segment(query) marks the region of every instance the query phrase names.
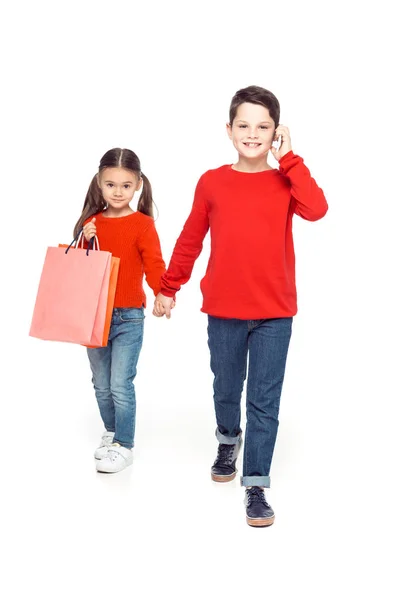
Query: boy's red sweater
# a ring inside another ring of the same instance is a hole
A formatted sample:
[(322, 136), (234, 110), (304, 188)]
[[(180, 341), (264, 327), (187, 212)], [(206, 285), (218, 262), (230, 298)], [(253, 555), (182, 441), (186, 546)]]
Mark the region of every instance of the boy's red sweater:
[(137, 307), (146, 306), (146, 298), (143, 287), (143, 276), (145, 275), (147, 284), (153, 289), (155, 296), (160, 290), (160, 279), (165, 270), (165, 264), (163, 260), (158, 235), (152, 218), (140, 212), (135, 212), (124, 217), (110, 218), (101, 213), (94, 215), (85, 221), (86, 224), (94, 217), (100, 249), (111, 252), (113, 256), (120, 258), (120, 262), (114, 307)]
[(256, 173), (237, 172), (229, 164), (209, 171), (202, 175), (197, 185), (192, 210), (176, 243), (168, 269), (162, 278), (161, 293), (172, 298), (183, 284), (189, 280), (194, 264), (202, 249), (203, 240), (210, 227), (211, 251), (206, 273), (200, 284), (203, 297), (202, 311), (216, 317), (246, 319), (258, 319), (290, 317), (297, 313), (297, 302), (295, 276), (295, 258), (292, 233), (292, 218), (294, 213), (307, 220), (314, 221), (324, 217), (328, 207), (323, 192), (318, 186), (301, 158), (290, 151), (281, 159), (279, 168)]

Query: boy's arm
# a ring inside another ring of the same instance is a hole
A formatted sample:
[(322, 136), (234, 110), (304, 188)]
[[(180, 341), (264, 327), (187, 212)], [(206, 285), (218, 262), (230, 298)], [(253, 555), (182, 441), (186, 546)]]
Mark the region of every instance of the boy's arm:
[(161, 284), (161, 277), (165, 271), (166, 267), (162, 255), (159, 238), (153, 221), (150, 224), (138, 238), (138, 247), (142, 258), (146, 281), (149, 286), (153, 291), (155, 296), (160, 292)]
[(161, 279), (161, 293), (165, 296), (173, 298), (182, 285), (188, 281), (191, 275), (195, 261), (201, 253), (204, 238), (209, 228), (209, 219), (203, 180), (204, 176), (202, 176), (197, 184), (191, 212), (175, 245), (168, 269)]
[(315, 180), (312, 178), (309, 170), (305, 165), (302, 158), (290, 151), (281, 158), (280, 163), (280, 172), (289, 179), (291, 186), (291, 191), (295, 213), (305, 219), (311, 221), (315, 221), (322, 218), (326, 214), (328, 207), (323, 191), (318, 186)]

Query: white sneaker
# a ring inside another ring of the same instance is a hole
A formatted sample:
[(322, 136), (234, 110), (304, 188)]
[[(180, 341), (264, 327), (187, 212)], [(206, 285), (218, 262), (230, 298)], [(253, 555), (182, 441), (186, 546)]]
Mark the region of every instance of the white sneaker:
[(96, 450), (94, 454), (95, 459), (99, 460), (105, 457), (107, 454), (109, 446), (113, 443), (114, 437), (114, 432), (111, 432), (105, 431), (102, 436), (101, 440), (100, 445)]
[(113, 444), (109, 446), (105, 457), (96, 461), (96, 468), (98, 472), (109, 473), (115, 473), (120, 471), (132, 464), (133, 460), (133, 451), (117, 444)]

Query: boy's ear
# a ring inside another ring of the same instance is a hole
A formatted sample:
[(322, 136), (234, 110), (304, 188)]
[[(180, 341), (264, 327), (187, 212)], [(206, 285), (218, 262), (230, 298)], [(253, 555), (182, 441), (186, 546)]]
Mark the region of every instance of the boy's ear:
[(226, 127), (227, 133), (230, 139), (232, 139), (232, 127), (229, 122), (228, 124), (227, 122)]

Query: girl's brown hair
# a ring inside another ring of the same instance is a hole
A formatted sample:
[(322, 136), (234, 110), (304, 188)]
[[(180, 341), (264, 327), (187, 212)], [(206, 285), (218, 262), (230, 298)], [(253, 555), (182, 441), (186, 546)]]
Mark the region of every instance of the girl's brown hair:
[[(98, 173), (107, 168), (118, 167), (134, 172), (137, 176), (143, 180), (143, 186), (136, 210), (149, 216), (153, 217), (153, 205), (152, 190), (150, 182), (141, 170), (140, 161), (137, 155), (132, 151), (128, 149), (115, 148), (106, 152), (101, 159), (100, 162)], [(78, 235), (85, 221), (92, 216), (104, 210), (107, 206), (98, 184), (98, 174), (96, 174), (91, 181), (84, 203), (82, 213), (74, 228), (74, 238)]]

